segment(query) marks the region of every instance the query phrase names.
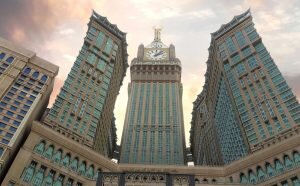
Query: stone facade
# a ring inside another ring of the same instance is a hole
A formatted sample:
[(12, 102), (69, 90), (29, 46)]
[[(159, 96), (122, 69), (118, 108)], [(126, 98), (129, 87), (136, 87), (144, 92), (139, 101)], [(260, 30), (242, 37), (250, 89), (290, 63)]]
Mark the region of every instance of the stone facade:
[(40, 119), (48, 103), (50, 95), (53, 89), (54, 79), (58, 72), (58, 67), (47, 61), (39, 57), (33, 52), (16, 45), (4, 39), (0, 38), (0, 135), (0, 164), (1, 174), (6, 171), (29, 132), (33, 120)]

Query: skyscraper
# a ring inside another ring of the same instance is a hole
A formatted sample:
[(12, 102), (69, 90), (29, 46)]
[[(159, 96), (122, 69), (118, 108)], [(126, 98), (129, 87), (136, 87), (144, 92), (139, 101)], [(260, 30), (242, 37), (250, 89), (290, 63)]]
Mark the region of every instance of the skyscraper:
[(50, 95), (53, 89), (54, 79), (58, 72), (58, 67), (39, 57), (33, 52), (16, 45), (4, 39), (0, 38), (0, 172), (4, 171), (14, 158), (24, 139), (28, 134), (32, 121), (38, 119), (42, 116), (43, 111), (48, 103)]
[(110, 25), (107, 19), (94, 12), (88, 25), (88, 30), (83, 45), (77, 58), (59, 94), (56, 99), (54, 104), (44, 121), (44, 123), (63, 134), (107, 156), (112, 153), (108, 149), (109, 142), (108, 140), (112, 125), (114, 104), (127, 69), (126, 34), (118, 29), (115, 25)]
[[(205, 75), (206, 80), (202, 92), (194, 103), (194, 109), (193, 113), (191, 143), (193, 149), (194, 159), (196, 164), (227, 164), (244, 156), (249, 153), (253, 153), (275, 144), (279, 141), (291, 137), (298, 132), (300, 121), (300, 106), (295, 96), (283, 77), (264, 45), (261, 38), (254, 27), (249, 9), (243, 14), (234, 17), (232, 21), (224, 25), (217, 31), (211, 34), (211, 44), (209, 48), (209, 58), (207, 62), (207, 71)], [(217, 145), (213, 146), (209, 145), (211, 140), (205, 140), (213, 134), (213, 138), (218, 140)], [(200, 125), (201, 127), (201, 133), (195, 132)], [(220, 152), (216, 155), (212, 155), (211, 151)], [(199, 109), (201, 105), (205, 105), (205, 109)], [(204, 148), (208, 146), (211, 148)]]
[[(116, 141), (113, 111), (116, 98), (123, 80), (127, 67), (127, 53), (126, 34), (118, 29), (116, 25), (111, 24), (106, 18), (101, 16), (95, 12), (93, 12), (88, 25), (88, 30), (83, 45), (75, 62), (52, 108), (41, 121), (33, 121), (32, 127), (29, 136), (17, 155), (4, 180), (5, 185), (13, 184), (32, 185), (94, 185), (98, 175), (98, 172), (116, 168), (116, 165), (111, 165), (109, 159), (104, 157), (112, 156)], [(48, 105), (44, 102), (44, 106)]]
[(131, 75), (131, 81), (128, 87), (128, 93), (129, 95), (126, 114), (123, 131), (121, 146), (120, 163), (155, 164), (185, 164), (185, 147), (184, 128), (182, 106), (181, 62), (175, 55), (175, 49), (174, 45), (166, 46), (161, 40), (161, 29), (155, 29), (155, 34), (154, 41), (145, 47), (141, 44), (138, 49), (137, 58), (133, 59), (130, 67)]

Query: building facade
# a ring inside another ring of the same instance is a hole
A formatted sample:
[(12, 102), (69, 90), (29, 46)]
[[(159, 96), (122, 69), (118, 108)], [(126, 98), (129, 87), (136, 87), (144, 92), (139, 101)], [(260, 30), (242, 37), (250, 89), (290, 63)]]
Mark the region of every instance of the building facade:
[[(50, 113), (45, 112), (46, 121), (33, 121), (29, 135), (17, 154), (15, 159), (3, 178), (1, 185), (20, 186), (29, 185), (38, 186), (42, 185), (69, 186), (97, 185), (101, 186), (122, 185), (132, 186), (136, 185), (147, 186), (162, 185), (171, 186), (198, 186), (247, 185), (270, 186), (300, 186), (300, 129), (295, 125), (297, 118), (291, 125), (291, 129), (285, 129), (273, 138), (271, 137), (261, 143), (259, 149), (253, 149), (247, 137), (247, 131), (242, 127), (238, 128), (239, 120), (233, 122), (238, 111), (236, 106), (229, 81), (226, 80), (228, 72), (219, 67), (228, 63), (212, 63), (220, 56), (211, 52), (206, 75), (206, 82), (202, 92), (194, 103), (193, 117), (191, 134), (192, 152), (200, 157), (195, 166), (184, 166), (184, 160), (178, 162), (174, 155), (170, 155), (173, 162), (166, 160), (169, 164), (161, 162), (159, 146), (153, 148), (157, 149), (153, 154), (157, 159), (140, 162), (141, 156), (136, 156), (137, 161), (116, 164), (104, 153), (100, 153), (76, 138), (63, 132), (61, 128), (51, 127)], [(172, 105), (181, 105), (181, 101), (173, 101), (172, 94), (168, 89), (175, 90), (176, 99), (181, 99), (180, 68), (180, 62), (175, 57), (175, 49), (173, 45), (165, 47), (160, 40), (160, 33), (158, 29), (153, 43), (148, 47), (139, 46), (138, 59), (144, 59), (144, 53), (154, 61), (133, 61), (131, 68), (131, 79), (129, 95), (135, 94), (137, 99), (142, 99), (143, 101), (136, 100), (131, 96), (129, 102), (134, 105), (142, 104), (142, 108), (149, 108), (151, 115), (147, 115), (155, 122), (153, 128), (152, 123), (146, 129), (155, 129), (155, 137), (151, 138), (151, 130), (147, 131), (147, 150), (152, 147), (150, 143), (152, 138), (153, 145), (159, 145), (158, 140), (167, 141), (168, 124), (160, 125), (159, 105), (166, 105), (168, 99), (162, 95), (169, 92), (169, 103), (172, 115), (163, 114), (162, 121), (168, 121), (167, 117), (176, 125), (179, 118), (174, 119), (173, 114), (179, 115), (181, 106), (177, 107)], [(15, 91), (24, 96), (22, 92), (26, 91), (28, 95), (18, 106), (15, 114), (26, 105), (28, 100), (33, 98), (31, 92), (35, 95), (35, 85), (53, 86), (53, 78), (57, 72), (58, 68), (33, 55), (32, 58), (20, 58), (32, 53), (12, 46), (9, 42), (5, 41), (5, 47), (1, 47), (1, 52), (5, 53), (2, 62), (0, 81), (2, 77), (8, 78), (0, 84), (0, 89), (7, 83), (13, 84), (17, 79), (20, 86), (14, 87), (6, 85), (7, 91), (0, 92), (11, 99), (4, 98), (4, 102), (8, 107), (1, 106), (2, 110), (13, 107), (9, 105), (13, 95), (6, 92)], [(224, 25), (224, 29), (234, 30), (236, 25), (251, 22), (251, 16), (249, 11), (237, 17), (228, 25)], [(145, 113), (128, 108), (126, 118), (134, 111), (140, 113), (133, 118), (135, 122), (133, 128), (140, 133), (144, 133), (144, 122), (140, 127), (138, 118), (144, 119)], [(281, 99), (284, 94), (275, 92), (285, 114), (290, 114), (291, 118), (295, 117)], [(117, 29), (105, 19), (94, 12), (91, 19), (96, 19), (111, 28)], [(240, 139), (244, 140), (239, 144), (244, 145), (241, 151), (249, 154), (239, 153), (235, 156), (228, 156), (240, 148), (234, 142)], [(34, 99), (48, 99), (46, 88), (41, 88), (41, 93)], [(261, 69), (265, 70), (264, 77), (272, 82), (272, 80), (265, 67), (260, 64), (260, 58), (256, 58)], [(129, 133), (134, 140), (130, 147), (146, 142), (136, 140), (135, 133)], [(124, 55), (127, 48), (123, 45), (118, 47), (117, 56)], [(209, 78), (211, 72), (217, 75), (220, 70), (221, 77), (217, 76), (212, 84)], [(149, 79), (151, 80), (151, 90), (156, 86), (156, 91), (146, 91)], [(170, 139), (176, 145), (185, 150), (174, 137)], [(107, 141), (113, 141), (114, 137), (108, 131)], [(248, 39), (249, 45), (243, 47), (250, 47), (253, 52), (251, 55), (257, 55)], [(228, 143), (233, 143), (231, 149), (223, 151)], [(220, 131), (221, 126), (225, 136), (218, 138)], [(2, 155), (8, 152), (1, 143)], [(5, 122), (7, 109), (0, 120)], [(158, 93), (148, 101), (147, 95)], [(9, 65), (24, 64), (14, 69)], [(263, 101), (263, 109), (267, 109), (267, 101)], [(264, 80), (261, 76), (256, 83), (252, 81), (252, 85)], [(33, 89), (27, 89), (28, 79)], [(177, 88), (172, 89), (172, 83), (177, 83)], [(259, 44), (262, 40), (258, 38), (254, 43)], [(9, 124), (15, 121), (9, 121), (6, 127), (13, 127)], [(8, 60), (11, 54), (14, 58), (13, 61)], [(174, 126), (170, 125), (171, 131), (175, 131)], [(163, 127), (162, 137), (158, 135)], [(168, 144), (164, 144), (163, 148), (168, 149)], [(271, 123), (275, 118), (268, 117)], [(168, 155), (163, 150), (163, 156), (167, 157)], [(246, 60), (241, 63), (247, 67)], [(213, 93), (213, 88), (216, 83), (217, 87)], [(145, 93), (141, 94), (143, 85)], [(235, 139), (228, 139), (228, 135), (233, 137)], [(201, 166), (197, 164), (203, 164), (211, 166)], [(70, 124), (71, 130), (76, 130)], [(130, 129), (130, 124), (124, 126)], [(143, 154), (143, 148), (138, 152)], [(109, 128), (112, 134), (114, 129)], [(234, 133), (228, 134), (232, 129)], [(110, 122), (113, 126), (114, 119)], [(0, 129), (7, 132), (6, 128)], [(114, 145), (109, 142), (109, 147)], [(232, 65), (231, 70), (236, 68)], [(41, 106), (39, 109), (46, 110)], [(214, 47), (209, 49), (215, 51)], [(236, 75), (234, 69), (232, 74)], [(167, 106), (162, 108), (168, 110)], [(219, 142), (221, 138), (224, 143)], [(251, 86), (247, 85), (246, 90)], [(232, 58), (228, 58), (229, 63)], [(164, 59), (174, 59), (168, 61)], [(171, 84), (166, 85), (166, 81)], [(155, 105), (152, 101), (156, 101)]]
[(44, 120), (45, 124), (64, 135), (65, 135), (107, 156), (112, 154), (110, 146), (111, 133), (112, 129), (113, 111), (117, 96), (128, 66), (127, 61), (127, 51), (126, 34), (118, 29), (115, 25), (110, 24), (107, 19), (94, 12), (93, 12), (88, 25), (88, 30), (83, 45), (75, 62), (60, 92), (57, 97), (53, 106)]
[[(103, 161), (104, 157), (111, 158), (116, 144), (116, 133), (113, 112), (115, 101), (127, 68), (127, 53), (126, 34), (119, 30), (116, 25), (111, 24), (106, 18), (101, 16), (95, 12), (93, 12), (88, 25), (88, 29), (83, 46), (66, 80), (51, 109), (45, 112), (44, 117), (39, 121), (35, 121), (25, 143), (17, 155), (6, 176), (12, 174), (9, 180), (6, 184), (11, 183), (18, 185), (88, 185), (96, 179), (99, 171), (106, 170), (105, 166), (100, 166), (98, 162)], [(48, 103), (44, 103), (44, 108)], [(107, 159), (104, 161), (111, 161)]]
[(174, 45), (167, 46), (162, 43), (160, 36), (160, 29), (155, 29), (155, 37), (153, 42), (147, 46), (139, 45), (137, 57), (133, 59), (130, 67), (131, 75), (131, 81), (128, 87), (128, 99), (127, 108), (122, 137), (120, 159), (120, 163), (155, 164), (185, 164), (185, 143), (182, 104), (181, 64), (179, 60), (175, 55), (175, 49)]
[[(300, 121), (300, 106), (295, 96), (286, 82), (264, 45), (261, 38), (255, 29), (249, 9), (248, 11), (238, 16), (235, 16), (233, 20), (223, 26), (217, 31), (211, 34), (212, 36), (211, 45), (209, 49), (209, 55), (205, 84), (202, 92), (194, 103), (192, 127), (192, 131), (202, 125), (202, 132), (191, 135), (192, 147), (194, 150), (194, 159), (196, 164), (204, 164), (213, 165), (215, 160), (219, 164), (227, 164), (246, 155), (260, 150), (270, 146), (277, 142), (278, 138), (282, 137), (287, 138), (295, 134), (299, 127)], [(205, 131), (212, 127), (214, 138), (218, 140), (218, 144), (212, 148), (204, 148), (211, 142), (207, 139), (211, 134)], [(220, 151), (216, 158), (209, 155), (211, 151)], [(207, 114), (201, 110), (201, 105), (205, 105), (207, 109)], [(198, 155), (197, 151), (204, 151)], [(204, 93), (206, 96), (202, 99)]]
[(28, 134), (33, 120), (40, 119), (43, 113), (42, 111), (46, 108), (53, 88), (54, 78), (58, 72), (58, 67), (47, 61), (39, 57), (33, 52), (16, 45), (4, 39), (0, 38), (0, 170), (2, 176), (2, 170), (5, 172)]

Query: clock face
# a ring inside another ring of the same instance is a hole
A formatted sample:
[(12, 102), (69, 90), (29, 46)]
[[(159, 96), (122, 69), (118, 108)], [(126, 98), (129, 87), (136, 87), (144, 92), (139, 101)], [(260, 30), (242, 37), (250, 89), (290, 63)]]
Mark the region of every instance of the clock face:
[(159, 60), (166, 59), (167, 57), (167, 52), (163, 50), (155, 49), (151, 50), (150, 50), (146, 52), (146, 56), (148, 59), (155, 60)]

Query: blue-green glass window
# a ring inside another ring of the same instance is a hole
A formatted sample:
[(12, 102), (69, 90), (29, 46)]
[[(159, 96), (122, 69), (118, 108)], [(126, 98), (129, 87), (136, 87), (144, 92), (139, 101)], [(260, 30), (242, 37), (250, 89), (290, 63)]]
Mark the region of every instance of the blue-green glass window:
[(39, 154), (43, 154), (45, 146), (45, 142), (43, 141), (40, 142), (40, 143), (35, 146), (34, 151), (35, 152)]
[(29, 166), (25, 168), (21, 177), (24, 182), (30, 182), (33, 176), (36, 166), (36, 162), (32, 161)]
[(66, 154), (64, 158), (62, 159), (61, 164), (66, 167), (68, 167), (70, 162), (70, 154)]
[(47, 158), (50, 159), (51, 159), (52, 155), (53, 155), (54, 147), (53, 145), (50, 145), (46, 151), (45, 151), (43, 155)]
[(46, 169), (46, 167), (42, 166), (41, 167), (38, 171), (37, 171), (32, 180), (32, 185), (34, 186), (38, 186), (42, 185), (42, 184), (44, 177), (44, 173)]
[(257, 176), (259, 180), (261, 180), (265, 178), (265, 173), (261, 167), (258, 167), (257, 170)]
[(254, 46), (257, 53), (258, 52), (259, 52), (265, 49), (264, 45), (260, 42), (261, 43), (259, 43)]
[(229, 53), (232, 53), (236, 51), (236, 47), (231, 37), (228, 37), (225, 42), (226, 42)]
[(89, 178), (93, 179), (94, 175), (94, 166), (93, 165), (89, 166), (89, 167), (86, 172), (86, 176)]
[(103, 39), (104, 41), (105, 35), (101, 32), (100, 32), (96, 40), (96, 46), (100, 48), (101, 48), (101, 47), (103, 43)]
[(298, 164), (300, 163), (300, 154), (299, 153), (295, 151), (294, 153), (293, 151), (293, 158), (295, 163)]
[(242, 55), (243, 53), (244, 57), (246, 57), (250, 55), (251, 55), (252, 51), (251, 53), (251, 48), (249, 47), (244, 48), (242, 51)]
[(236, 66), (236, 70), (239, 76), (240, 75), (241, 75), (245, 73), (246, 71), (245, 67), (243, 63), (241, 63)]
[(273, 162), (275, 163), (275, 167), (276, 171), (281, 171), (279, 172), (283, 171), (283, 166), (281, 162), (279, 162), (281, 161), (277, 159)]
[(62, 151), (60, 148), (54, 155), (52, 159), (53, 159), (54, 162), (59, 163), (61, 160)]
[(54, 182), (53, 186), (62, 186), (63, 184), (64, 176), (60, 174), (56, 181)]
[(252, 170), (250, 170), (248, 174), (249, 174), (249, 179), (250, 183), (256, 183), (257, 182), (257, 178), (255, 174), (254, 174)]
[(55, 172), (56, 171), (50, 170), (49, 174), (45, 177), (43, 184), (43, 186), (52, 186), (54, 180), (53, 180)]
[(89, 64), (94, 65), (96, 60), (96, 56), (92, 53), (91, 52), (87, 58), (88, 63), (91, 63)]
[(97, 65), (97, 69), (98, 69), (103, 72), (105, 71), (106, 63), (104, 60), (100, 59)]
[(110, 54), (113, 47), (113, 42), (111, 38), (108, 38), (106, 44), (105, 49), (104, 47), (104, 52), (108, 54)]
[(252, 41), (254, 41), (257, 37), (258, 39), (258, 34), (255, 29), (254, 31), (248, 34), (248, 36), (251, 42)]
[(250, 69), (252, 69), (258, 66), (256, 59), (254, 56), (252, 56), (248, 58), (247, 60), (248, 66), (249, 64)]
[(78, 162), (78, 158), (76, 158), (72, 160), (70, 166), (71, 170), (76, 171), (77, 170)]
[(284, 163), (285, 167), (290, 168), (293, 166), (293, 162), (291, 160), (286, 154), (284, 157)]
[(274, 174), (274, 169), (271, 165), (270, 163), (266, 163), (266, 171), (269, 176), (273, 176)]
[(245, 184), (248, 183), (248, 180), (245, 174), (243, 173), (241, 173), (240, 176), (240, 183), (241, 183)]
[(235, 33), (235, 36), (240, 47), (244, 46), (246, 43), (245, 37), (244, 36), (242, 32), (240, 31), (239, 31)]
[(238, 63), (238, 61), (239, 63), (241, 59), (239, 54), (238, 53), (236, 54), (232, 57), (232, 61), (233, 65)]
[(84, 162), (82, 162), (79, 167), (78, 170), (79, 175), (85, 175), (86, 167), (86, 163)]

